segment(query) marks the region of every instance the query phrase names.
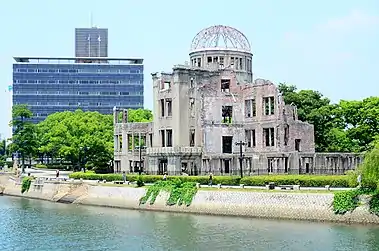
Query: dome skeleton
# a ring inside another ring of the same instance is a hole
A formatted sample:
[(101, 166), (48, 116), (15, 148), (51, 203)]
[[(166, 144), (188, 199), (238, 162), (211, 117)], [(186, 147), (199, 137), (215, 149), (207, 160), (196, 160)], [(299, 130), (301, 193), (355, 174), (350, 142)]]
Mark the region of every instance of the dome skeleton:
[[(232, 49), (242, 50), (247, 51), (251, 51), (250, 43), (244, 34), (236, 29), (228, 26), (219, 25), (213, 26), (202, 30), (193, 38), (191, 46), (191, 51), (203, 49), (219, 48)], [(221, 46), (220, 42), (223, 43), (225, 44)]]

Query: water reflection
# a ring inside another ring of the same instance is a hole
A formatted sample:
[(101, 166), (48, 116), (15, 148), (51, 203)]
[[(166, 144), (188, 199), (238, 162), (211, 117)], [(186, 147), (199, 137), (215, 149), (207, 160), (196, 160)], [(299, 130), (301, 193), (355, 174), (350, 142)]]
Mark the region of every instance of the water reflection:
[(0, 231), (0, 250), (152, 250), (244, 250), (297, 251), (295, 250), (346, 251), (351, 250), (370, 251), (379, 250), (379, 228), (375, 226), (355, 226), (318, 223), (262, 220), (230, 217), (216, 217), (185, 214), (157, 213), (59, 204), (42, 201), (5, 197), (0, 197), (0, 211), (2, 227)]

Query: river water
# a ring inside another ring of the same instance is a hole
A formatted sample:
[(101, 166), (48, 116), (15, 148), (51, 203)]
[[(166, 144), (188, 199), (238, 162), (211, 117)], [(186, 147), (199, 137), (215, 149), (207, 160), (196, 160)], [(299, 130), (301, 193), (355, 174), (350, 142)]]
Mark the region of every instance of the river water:
[(276, 221), (229, 217), (203, 216), (196, 215), (135, 211), (117, 209), (60, 204), (36, 200), (0, 196), (0, 251), (32, 250), (45, 251), (73, 250), (77, 251), (84, 250), (128, 250), (132, 251), (147, 250), (171, 250), (175, 251), (188, 250), (203, 250), (207, 251), (240, 250), (258, 251), (262, 250), (275, 251), (347, 251), (351, 250), (368, 251), (379, 251), (379, 226), (341, 225), (335, 224), (289, 221)]

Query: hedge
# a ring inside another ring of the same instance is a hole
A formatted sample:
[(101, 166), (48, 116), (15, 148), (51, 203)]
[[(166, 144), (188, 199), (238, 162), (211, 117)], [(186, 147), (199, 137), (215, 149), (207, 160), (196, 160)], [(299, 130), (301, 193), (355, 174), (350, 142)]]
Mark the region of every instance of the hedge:
[[(264, 175), (260, 176), (252, 176), (244, 177), (241, 181), (241, 178), (237, 176), (213, 176), (213, 184), (232, 185), (236, 185), (243, 184), (247, 186), (263, 186), (271, 182), (275, 182), (276, 185), (299, 185), (305, 187), (324, 187), (328, 185), (332, 187), (356, 187), (357, 184), (352, 183), (350, 177), (346, 175), (332, 175), (334, 176), (320, 175)], [(111, 181), (122, 180), (122, 174), (96, 174), (92, 172), (76, 172), (69, 175), (70, 178), (79, 179), (81, 178), (85, 180), (102, 180)], [(168, 176), (167, 180), (179, 179), (185, 182), (195, 182), (206, 186), (209, 182), (209, 176)], [(144, 183), (154, 183), (157, 181), (162, 180), (163, 175), (142, 175), (141, 177)], [(137, 181), (138, 175), (127, 175), (127, 181)]]

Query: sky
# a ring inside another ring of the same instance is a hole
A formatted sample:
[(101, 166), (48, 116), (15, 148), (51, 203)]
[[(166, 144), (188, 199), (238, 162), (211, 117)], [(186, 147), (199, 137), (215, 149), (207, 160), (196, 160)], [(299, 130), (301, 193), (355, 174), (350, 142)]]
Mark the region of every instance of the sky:
[(74, 56), (74, 28), (90, 27), (92, 14), (93, 25), (109, 29), (109, 42), (108, 55), (112, 57), (143, 57), (145, 65), (145, 108), (152, 109), (152, 72), (171, 71), (173, 64), (181, 64), (190, 59), (188, 55), (192, 39), (201, 29), (214, 25), (226, 25), (236, 28), (245, 34), (249, 40), (252, 48), (254, 77), (268, 79), (275, 83), (283, 82), (296, 85), (300, 89), (309, 89), (318, 90), (334, 102), (344, 99), (362, 99), (366, 97), (379, 95), (379, 1), (375, 0), (323, 0), (315, 1), (293, 0), (237, 0), (233, 1), (213, 0), (169, 1), (137, 0), (64, 0), (25, 0), (21, 1), (3, 1), (0, 10), (0, 19), (2, 34), (0, 45), (0, 134), (4, 137), (10, 137), (11, 131), (8, 125), (11, 115), (11, 94), (6, 87), (12, 83), (12, 72), (13, 56)]

